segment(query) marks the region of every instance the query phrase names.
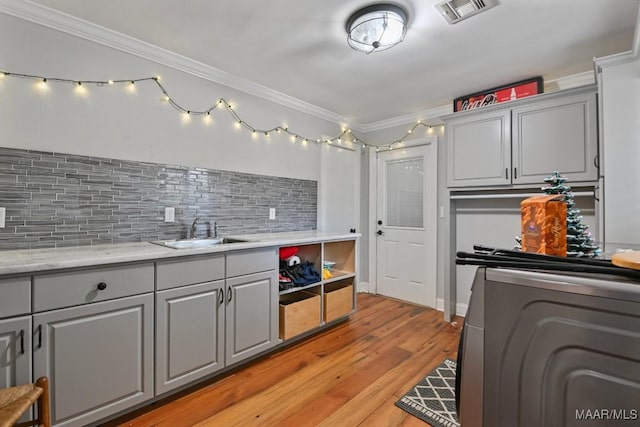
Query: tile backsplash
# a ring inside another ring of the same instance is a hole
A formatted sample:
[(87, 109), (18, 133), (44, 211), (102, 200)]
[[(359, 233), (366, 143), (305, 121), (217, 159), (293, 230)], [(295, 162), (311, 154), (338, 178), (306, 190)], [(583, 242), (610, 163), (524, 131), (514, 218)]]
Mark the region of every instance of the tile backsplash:
[[(0, 207), (6, 207), (6, 228), (0, 228), (0, 250), (44, 248), (184, 238), (194, 219), (198, 216), (197, 237), (204, 237), (213, 232), (213, 223), (217, 222), (219, 235), (308, 230), (317, 229), (317, 181), (275, 177), (216, 170), (36, 151), (0, 148)], [(175, 207), (175, 223), (164, 223), (164, 207)], [(276, 208), (276, 220), (269, 220), (269, 208)]]

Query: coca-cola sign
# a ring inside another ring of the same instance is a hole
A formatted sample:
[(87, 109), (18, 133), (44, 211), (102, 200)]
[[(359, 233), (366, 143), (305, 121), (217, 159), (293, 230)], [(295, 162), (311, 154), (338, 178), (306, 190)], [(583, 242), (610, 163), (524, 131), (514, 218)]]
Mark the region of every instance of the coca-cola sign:
[(525, 80), (476, 93), (457, 98), (453, 102), (454, 112), (471, 110), (483, 107), (526, 97), (538, 94), (543, 93), (543, 81), (542, 77), (536, 77), (534, 78)]

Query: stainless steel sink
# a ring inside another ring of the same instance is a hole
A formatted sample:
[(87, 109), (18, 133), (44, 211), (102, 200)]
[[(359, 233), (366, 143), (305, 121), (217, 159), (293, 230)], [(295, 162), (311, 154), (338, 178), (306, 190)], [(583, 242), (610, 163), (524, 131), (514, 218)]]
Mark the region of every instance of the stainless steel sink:
[(205, 248), (217, 246), (224, 244), (248, 242), (246, 240), (231, 238), (205, 238), (201, 239), (186, 239), (180, 240), (158, 241), (152, 241), (151, 243), (175, 249), (188, 249)]

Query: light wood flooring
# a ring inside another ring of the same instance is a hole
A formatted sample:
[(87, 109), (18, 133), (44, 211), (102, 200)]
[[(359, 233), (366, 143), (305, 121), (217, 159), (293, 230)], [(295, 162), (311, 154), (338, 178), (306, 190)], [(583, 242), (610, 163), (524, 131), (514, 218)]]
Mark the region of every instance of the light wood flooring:
[(455, 360), (462, 318), (456, 318), (457, 324), (445, 323), (442, 312), (375, 295), (358, 294), (358, 311), (347, 321), (296, 344), (240, 368), (111, 422), (104, 426), (168, 427), (191, 426), (327, 426), (335, 427), (372, 426), (427, 426), (423, 422), (396, 407), (394, 403), (446, 357)]

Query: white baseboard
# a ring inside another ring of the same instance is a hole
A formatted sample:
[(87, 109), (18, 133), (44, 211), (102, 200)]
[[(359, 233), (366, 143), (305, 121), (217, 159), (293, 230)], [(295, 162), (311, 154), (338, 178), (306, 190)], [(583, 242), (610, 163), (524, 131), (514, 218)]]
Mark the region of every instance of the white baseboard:
[[(468, 308), (468, 304), (456, 303), (456, 310), (455, 315), (463, 317), (465, 317)], [(440, 298), (438, 298), (436, 302), (436, 309), (439, 311), (444, 311), (444, 299)]]
[(370, 293), (370, 286), (368, 282), (363, 282), (361, 281), (357, 283), (357, 288), (356, 288), (358, 293)]
[[(465, 317), (468, 309), (468, 304), (456, 303), (456, 310), (455, 315)], [(371, 293), (370, 288), (370, 284), (367, 282), (358, 282), (357, 289), (357, 293)], [(444, 312), (444, 299), (438, 298), (436, 301), (436, 310)]]

